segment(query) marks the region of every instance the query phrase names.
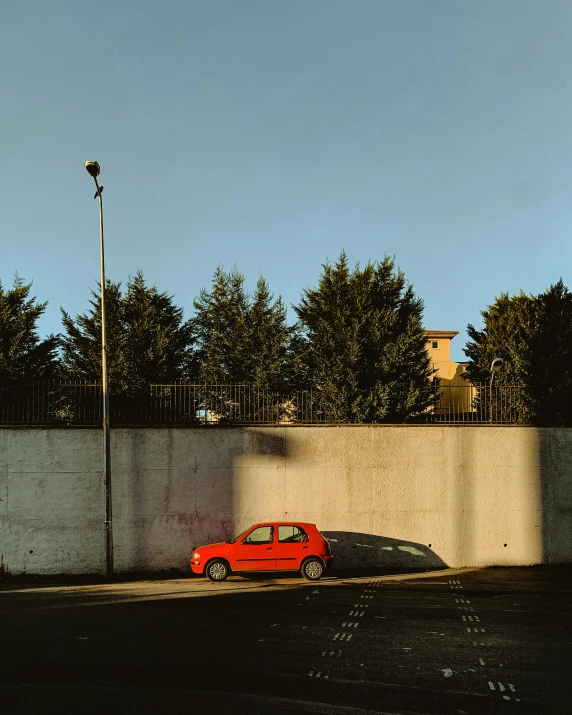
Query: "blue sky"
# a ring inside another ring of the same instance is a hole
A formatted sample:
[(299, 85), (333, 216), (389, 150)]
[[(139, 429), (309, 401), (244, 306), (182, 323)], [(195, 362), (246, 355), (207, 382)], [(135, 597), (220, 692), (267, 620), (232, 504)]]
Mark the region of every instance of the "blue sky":
[(123, 281), (140, 267), (150, 282), (174, 294), (190, 317), (194, 296), (210, 281), (217, 264), (239, 267), (252, 289), (261, 273), (287, 304), (296, 303), (303, 288), (317, 285), (322, 263), (346, 249), (351, 263), (392, 255), (425, 303), (425, 326), (459, 331), (452, 357), (462, 360), (466, 323), (480, 324), (480, 312), (502, 292), (540, 292), (560, 278), (572, 285), (572, 42), (572, 4), (567, 0), (178, 0), (101, 0), (91, 3), (68, 0), (22, 0), (3, 4), (0, 31), (1, 160), (0, 193), (2, 206), (0, 279), (7, 285), (16, 271), (34, 283), (34, 294), (50, 303), (40, 326), (42, 333), (60, 330), (59, 305), (74, 313), (83, 311), (99, 273), (98, 221), (92, 181), (82, 167), (87, 158), (102, 164), (108, 276)]

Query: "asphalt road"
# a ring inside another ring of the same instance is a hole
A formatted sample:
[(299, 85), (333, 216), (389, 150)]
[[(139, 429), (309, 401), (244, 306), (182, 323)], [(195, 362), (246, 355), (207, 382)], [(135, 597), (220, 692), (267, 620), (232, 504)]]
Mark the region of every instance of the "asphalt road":
[(534, 568), (445, 571), (414, 575), (321, 580), (317, 585), (297, 579), (250, 580), (234, 577), (219, 585), (196, 578), (69, 587), (19, 588), (13, 584), (0, 591), (0, 713), (99, 713), (174, 713), (252, 715), (294, 713), (353, 715), (368, 713), (429, 713), (482, 715), (488, 713), (572, 713), (572, 570)]

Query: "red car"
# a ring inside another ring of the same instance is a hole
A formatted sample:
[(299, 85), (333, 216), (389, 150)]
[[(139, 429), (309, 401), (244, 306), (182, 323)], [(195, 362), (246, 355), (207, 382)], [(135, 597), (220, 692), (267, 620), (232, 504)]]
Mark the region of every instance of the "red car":
[(314, 524), (295, 522), (268, 522), (255, 524), (231, 541), (203, 546), (194, 549), (190, 561), (190, 566), (194, 574), (205, 574), (211, 581), (222, 582), (232, 573), (270, 571), (300, 571), (305, 578), (312, 581), (320, 579), (332, 559), (330, 544), (322, 535)]

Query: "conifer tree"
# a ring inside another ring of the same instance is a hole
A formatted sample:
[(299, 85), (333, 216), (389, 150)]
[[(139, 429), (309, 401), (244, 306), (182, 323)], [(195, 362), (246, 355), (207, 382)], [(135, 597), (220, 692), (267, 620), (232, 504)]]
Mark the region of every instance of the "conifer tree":
[(286, 310), (280, 297), (275, 300), (266, 281), (261, 276), (252, 297), (246, 292), (244, 276), (234, 267), (229, 273), (218, 267), (214, 274), (210, 291), (204, 288), (195, 302), (196, 317), (192, 320), (201, 382), (209, 384), (250, 384), (281, 392), (288, 384), (290, 361), (290, 342), (292, 331), (286, 324)]
[(494, 383), (498, 385), (512, 385), (521, 387), (520, 392), (515, 391), (512, 400), (525, 421), (540, 425), (572, 425), (572, 295), (561, 279), (545, 292), (535, 296), (522, 293), (511, 297), (504, 292), (482, 314), (484, 325), (482, 330), (475, 329), (473, 325), (469, 325), (467, 331), (470, 339), (465, 348), (469, 363), (467, 371), (472, 384), (488, 382), (490, 378), (490, 366), (493, 358), (500, 357), (504, 360), (503, 368), (495, 374)]
[(317, 289), (305, 289), (299, 306), (295, 307), (305, 340), (298, 343), (298, 349), (307, 368), (307, 376), (319, 392), (330, 419), (354, 422), (400, 422), (419, 418), (435, 400), (435, 393), (422, 323), (423, 303), (406, 283), (403, 271), (394, 272), (394, 261), (387, 256), (381, 262), (369, 263), (361, 270), (358, 264), (353, 271), (349, 268), (346, 254), (342, 253), (335, 265), (325, 264)]
[[(128, 280), (125, 293), (121, 291), (121, 283), (106, 282), (106, 323), (109, 384), (115, 394), (136, 395), (149, 383), (167, 383), (192, 378), (192, 347), (191, 324), (183, 319), (183, 310), (175, 305), (172, 296), (146, 284), (143, 274), (141, 270)], [(66, 375), (75, 379), (88, 380), (101, 380), (101, 304), (99, 294), (92, 290), (91, 307), (86, 313), (72, 317), (62, 308), (62, 320), (65, 332), (62, 338), (62, 364)]]
[(35, 297), (30, 297), (31, 283), (27, 284), (16, 275), (12, 289), (5, 289), (0, 281), (0, 389), (8, 389), (38, 380), (55, 378), (59, 370), (57, 355), (58, 337), (52, 335), (41, 341), (37, 331), (37, 322), (46, 309), (47, 303), (37, 303)]

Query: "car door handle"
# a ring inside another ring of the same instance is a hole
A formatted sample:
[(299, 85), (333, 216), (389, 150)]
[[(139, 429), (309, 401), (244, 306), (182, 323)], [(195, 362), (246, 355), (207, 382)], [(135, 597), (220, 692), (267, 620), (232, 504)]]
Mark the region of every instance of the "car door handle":
[(306, 546), (301, 547), (304, 549), (308, 549), (310, 547)]
[(267, 547), (267, 550), (273, 550), (273, 547)]

